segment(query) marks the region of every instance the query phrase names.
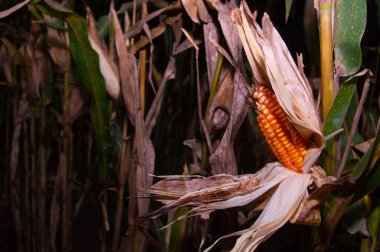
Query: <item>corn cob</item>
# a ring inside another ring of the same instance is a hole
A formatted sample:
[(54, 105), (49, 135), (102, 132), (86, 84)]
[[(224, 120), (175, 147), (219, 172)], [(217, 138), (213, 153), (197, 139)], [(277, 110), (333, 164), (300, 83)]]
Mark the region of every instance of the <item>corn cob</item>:
[(309, 146), (309, 142), (298, 133), (291, 122), (289, 120), (278, 102), (274, 92), (269, 88), (262, 86), (254, 87), (253, 97), (256, 101), (257, 108), (256, 110), (258, 115), (257, 119), (259, 127), (272, 151), (275, 155), (285, 167), (296, 172), (302, 173), (302, 167), (306, 152)]

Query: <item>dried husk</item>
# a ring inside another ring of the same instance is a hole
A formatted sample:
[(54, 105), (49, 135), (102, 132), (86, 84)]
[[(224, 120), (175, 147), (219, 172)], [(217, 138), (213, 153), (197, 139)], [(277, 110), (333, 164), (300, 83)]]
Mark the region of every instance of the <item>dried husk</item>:
[(154, 217), (161, 215), (179, 207), (187, 205), (195, 207), (189, 212), (193, 215), (200, 215), (204, 218), (208, 218), (208, 215), (215, 210), (235, 207), (247, 205), (267, 192), (289, 176), (294, 173), (288, 169), (284, 168), (280, 163), (276, 162), (267, 165), (255, 174), (241, 175), (237, 176), (222, 174), (217, 175), (206, 178), (202, 177), (184, 176), (168, 176), (152, 186), (150, 192), (153, 197), (166, 205), (157, 210), (146, 215), (145, 218)]
[[(271, 198), (268, 204), (257, 220), (255, 222), (249, 229), (239, 231), (220, 238), (213, 244), (215, 244), (221, 239), (237, 235), (241, 235), (236, 242), (235, 247), (230, 251), (254, 251), (259, 244), (267, 239), (272, 234), (282, 226), (297, 213), (300, 204), (303, 198), (308, 196), (307, 188), (311, 181), (311, 174), (302, 174), (292, 173), (291, 175), (281, 182), (279, 186)], [(213, 246), (213, 245), (207, 249), (204, 251), (209, 251)]]
[[(251, 210), (262, 210), (262, 204), (264, 201), (264, 210), (255, 222), (252, 227), (219, 238), (207, 251), (219, 241), (225, 238), (235, 236), (241, 236), (237, 241), (233, 251), (252, 251), (262, 242), (269, 238), (272, 234), (287, 222), (316, 226), (320, 224), (320, 216), (318, 208), (325, 200), (328, 193), (338, 185), (342, 184), (343, 180), (338, 180), (334, 177), (327, 177), (323, 170), (317, 166), (313, 166), (309, 174), (300, 174), (292, 171), (275, 162), (268, 164), (255, 174), (251, 174), (235, 176), (223, 174), (213, 176), (206, 178), (199, 176), (161, 176), (162, 180), (152, 186), (150, 192), (153, 197), (166, 205), (142, 217), (145, 218), (153, 218), (166, 213), (182, 206), (192, 206), (191, 210), (172, 222), (168, 226), (174, 222), (192, 216), (199, 215), (206, 220), (213, 211), (234, 208), (257, 204), (259, 206)], [(315, 189), (309, 198), (308, 189)]]

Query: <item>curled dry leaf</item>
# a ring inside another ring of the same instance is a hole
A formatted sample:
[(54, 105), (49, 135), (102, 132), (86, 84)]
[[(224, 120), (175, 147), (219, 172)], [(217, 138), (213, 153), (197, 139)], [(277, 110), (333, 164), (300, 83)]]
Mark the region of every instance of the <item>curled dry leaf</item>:
[(88, 35), (88, 37), (91, 46), (94, 51), (98, 54), (99, 58), (99, 65), (100, 71), (105, 80), (106, 89), (108, 93), (112, 99), (117, 100), (120, 95), (120, 89), (119, 72), (117, 67), (110, 55), (109, 55), (105, 45), (99, 38), (98, 33), (96, 29), (96, 24), (93, 16), (91, 11), (88, 7), (87, 10)]

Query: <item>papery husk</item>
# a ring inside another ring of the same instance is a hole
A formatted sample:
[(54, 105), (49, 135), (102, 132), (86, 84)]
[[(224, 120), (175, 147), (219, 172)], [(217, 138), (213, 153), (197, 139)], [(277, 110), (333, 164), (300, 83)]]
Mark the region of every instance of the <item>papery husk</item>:
[[(221, 237), (210, 247), (206, 251), (210, 250), (214, 245), (222, 239), (235, 236), (241, 236), (237, 241), (232, 251), (253, 251), (259, 244), (267, 239), (277, 230), (289, 221), (293, 223), (315, 226), (320, 224), (320, 214), (318, 208), (325, 200), (329, 192), (337, 186), (343, 184), (343, 179), (339, 180), (334, 177), (327, 177), (324, 171), (319, 166), (313, 166), (309, 174), (300, 174), (292, 171), (275, 162), (267, 165), (256, 173), (236, 176), (221, 174), (206, 178), (199, 176), (161, 176), (162, 180), (152, 186), (150, 192), (155, 199), (166, 205), (142, 217), (145, 218), (153, 218), (166, 213), (182, 206), (189, 206), (193, 208), (166, 226), (170, 226), (174, 222), (192, 216), (199, 215), (206, 220), (213, 211), (239, 207), (251, 206), (256, 204), (260, 206), (251, 210), (262, 210), (264, 205), (264, 211), (250, 228)], [(314, 189), (310, 197), (307, 189)]]
[(259, 85), (271, 86), (282, 108), (299, 133), (311, 142), (311, 146), (306, 155), (303, 167), (303, 171), (307, 173), (317, 160), (325, 144), (325, 140), (321, 130), (321, 125), (319, 113), (315, 104), (311, 88), (309, 83), (303, 72), (302, 57), (298, 56), (298, 68), (295, 63), (283, 40), (271, 22), (268, 15), (265, 12), (262, 21), (262, 29), (257, 23), (244, 1), (243, 1), (240, 9), (235, 9), (231, 15), (236, 24), (245, 51), (256, 80)]
[(228, 237), (240, 235), (234, 247), (231, 251), (237, 252), (244, 251), (254, 251), (259, 244), (267, 239), (297, 213), (299, 206), (303, 199), (308, 196), (307, 188), (311, 182), (311, 174), (299, 174), (294, 172), (288, 177), (282, 181), (271, 198), (267, 206), (255, 222), (250, 228), (227, 235), (220, 238), (211, 246), (205, 250), (205, 252), (210, 250), (220, 240)]
[(221, 174), (205, 178), (202, 177), (176, 176), (165, 177), (165, 179), (153, 185), (149, 191), (154, 198), (166, 205), (155, 211), (144, 216), (144, 218), (156, 217), (182, 206), (191, 206), (195, 207), (189, 212), (193, 215), (200, 215), (204, 218), (208, 218), (209, 214), (215, 210), (243, 206), (252, 202), (276, 186), (282, 181), (295, 172), (285, 168), (280, 163), (275, 162), (267, 165), (255, 174), (242, 175), (236, 176)]

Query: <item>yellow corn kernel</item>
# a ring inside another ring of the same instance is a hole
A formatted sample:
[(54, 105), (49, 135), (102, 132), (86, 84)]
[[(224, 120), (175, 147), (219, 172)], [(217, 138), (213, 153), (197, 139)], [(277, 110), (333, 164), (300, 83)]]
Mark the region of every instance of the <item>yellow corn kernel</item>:
[(279, 104), (273, 91), (266, 87), (262, 86), (254, 87), (253, 97), (256, 101), (258, 118), (257, 118), (259, 126), (269, 146), (274, 154), (285, 167), (296, 172), (302, 173), (302, 167), (306, 152), (309, 146), (309, 142), (300, 135), (289, 120)]

